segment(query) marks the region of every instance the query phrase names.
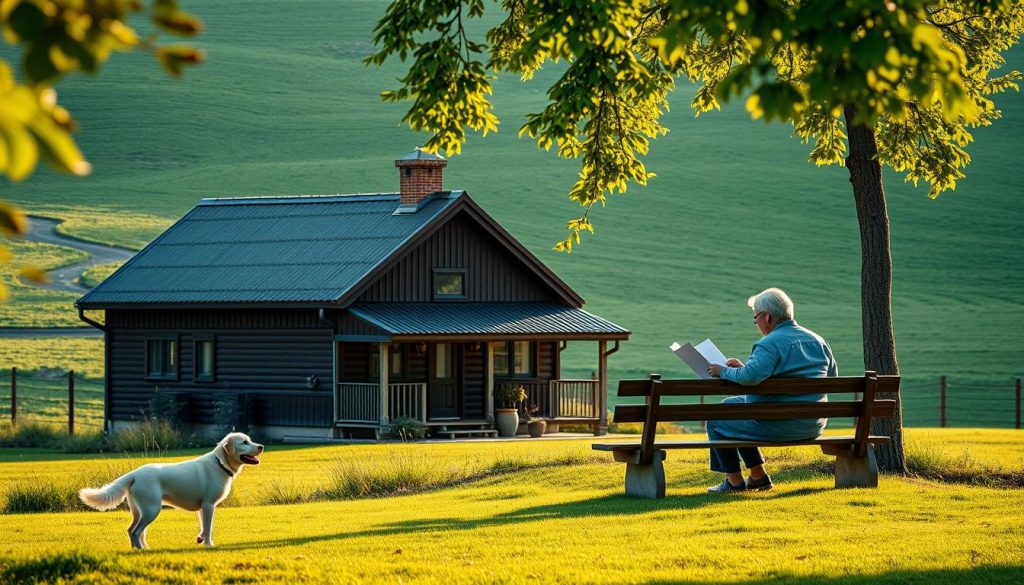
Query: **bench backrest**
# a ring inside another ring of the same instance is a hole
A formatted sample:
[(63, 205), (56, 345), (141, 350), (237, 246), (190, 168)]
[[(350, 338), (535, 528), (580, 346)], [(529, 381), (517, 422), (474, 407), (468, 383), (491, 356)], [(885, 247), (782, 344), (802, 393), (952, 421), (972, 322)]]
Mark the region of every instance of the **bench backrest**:
[[(878, 376), (874, 371), (867, 371), (864, 376), (821, 378), (773, 378), (749, 387), (721, 380), (662, 380), (660, 374), (651, 374), (647, 380), (620, 380), (618, 390), (618, 397), (646, 397), (645, 404), (639, 405), (620, 404), (615, 408), (614, 422), (644, 422), (640, 461), (646, 463), (652, 459), (657, 422), (671, 422), (733, 419), (756, 420), (783, 420), (787, 419), (853, 417), (857, 419), (854, 443), (855, 454), (862, 457), (866, 450), (871, 417), (891, 416), (895, 410), (895, 400), (875, 398), (878, 393), (898, 393), (900, 376)], [(719, 404), (661, 405), (661, 398), (666, 396), (741, 395), (793, 395), (825, 393), (862, 393), (862, 398), (858, 400), (819, 402), (761, 402), (745, 404)]]

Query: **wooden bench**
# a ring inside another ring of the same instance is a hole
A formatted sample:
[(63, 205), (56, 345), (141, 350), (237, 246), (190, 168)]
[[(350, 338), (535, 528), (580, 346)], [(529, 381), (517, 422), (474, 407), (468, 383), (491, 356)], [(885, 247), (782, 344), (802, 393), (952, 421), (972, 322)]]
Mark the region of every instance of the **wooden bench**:
[[(863, 377), (805, 378), (773, 378), (751, 387), (720, 380), (662, 380), (660, 374), (651, 374), (648, 380), (621, 380), (618, 387), (618, 397), (645, 397), (644, 405), (621, 404), (616, 406), (613, 420), (618, 423), (644, 422), (640, 443), (593, 443), (592, 449), (612, 452), (615, 460), (626, 463), (625, 491), (627, 495), (655, 498), (665, 497), (665, 479), (663, 463), (668, 449), (698, 449), (810, 445), (819, 446), (824, 453), (836, 457), (835, 488), (858, 487), (877, 487), (877, 466), (872, 445), (888, 443), (889, 437), (869, 435), (871, 417), (892, 416), (896, 401), (876, 399), (877, 393), (895, 393), (899, 391), (899, 376), (880, 376), (869, 370)], [(672, 422), (739, 419), (750, 420), (775, 420), (837, 417), (856, 417), (854, 434), (847, 436), (827, 436), (795, 442), (720, 440), (657, 442), (655, 434), (657, 422)], [(770, 402), (714, 404), (661, 405), (661, 399), (669, 396), (842, 394), (862, 394), (861, 399), (823, 402)]]

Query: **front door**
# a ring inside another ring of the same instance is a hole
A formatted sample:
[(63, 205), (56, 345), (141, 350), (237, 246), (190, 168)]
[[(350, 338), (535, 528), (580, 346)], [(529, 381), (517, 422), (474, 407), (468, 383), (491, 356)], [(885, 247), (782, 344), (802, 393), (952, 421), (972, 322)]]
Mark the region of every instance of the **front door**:
[(432, 420), (443, 419), (457, 419), (459, 415), (460, 394), (458, 381), (459, 361), (457, 353), (459, 345), (450, 343), (438, 343), (432, 345), (429, 357), (429, 374), (427, 404), (428, 408), (428, 418)]

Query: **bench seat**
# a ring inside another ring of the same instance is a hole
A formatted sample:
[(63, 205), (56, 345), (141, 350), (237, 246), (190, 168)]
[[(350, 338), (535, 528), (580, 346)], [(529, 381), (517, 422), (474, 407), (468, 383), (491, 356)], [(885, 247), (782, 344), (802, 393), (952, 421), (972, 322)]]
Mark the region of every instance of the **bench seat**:
[[(662, 380), (659, 374), (651, 374), (648, 380), (620, 380), (618, 390), (619, 397), (643, 397), (644, 404), (620, 404), (615, 407), (614, 421), (622, 423), (644, 423), (640, 441), (599, 443), (591, 444), (594, 450), (611, 452), (615, 461), (626, 463), (625, 494), (659, 499), (665, 496), (665, 476), (663, 462), (669, 449), (818, 446), (825, 455), (835, 456), (835, 484), (837, 488), (860, 487), (877, 487), (878, 471), (873, 446), (889, 443), (890, 437), (869, 434), (871, 418), (893, 416), (898, 402), (891, 398), (878, 398), (887, 394), (894, 398), (899, 391), (899, 376), (880, 376), (868, 370), (863, 376), (837, 378), (774, 378), (752, 387), (741, 386), (721, 380)], [(849, 417), (856, 418), (854, 434), (846, 436), (826, 436), (798, 441), (709, 440), (657, 441), (656, 432), (658, 422), (725, 420), (779, 420)], [(755, 395), (854, 394), (854, 400), (799, 402), (760, 401), (739, 403), (699, 404), (661, 404), (661, 398), (672, 396), (737, 395)]]
[[(787, 442), (763, 441), (719, 440), (654, 442), (653, 449), (698, 449), (721, 448), (770, 447), (802, 446), (809, 445), (847, 445), (851, 447), (855, 445), (856, 437), (852, 436), (824, 436), (814, 439)], [(622, 452), (639, 451), (643, 446), (639, 443), (598, 443), (592, 445), (593, 450), (603, 451)], [(888, 436), (871, 435), (866, 439), (869, 444), (887, 444), (890, 440)]]

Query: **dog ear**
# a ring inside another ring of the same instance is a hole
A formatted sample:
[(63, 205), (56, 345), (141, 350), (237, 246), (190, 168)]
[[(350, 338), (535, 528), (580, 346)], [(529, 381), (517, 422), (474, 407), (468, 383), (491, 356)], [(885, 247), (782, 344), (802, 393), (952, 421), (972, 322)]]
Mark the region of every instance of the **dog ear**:
[(236, 446), (230, 435), (223, 439), (219, 445), (223, 448), (227, 455), (233, 456), (235, 453)]

